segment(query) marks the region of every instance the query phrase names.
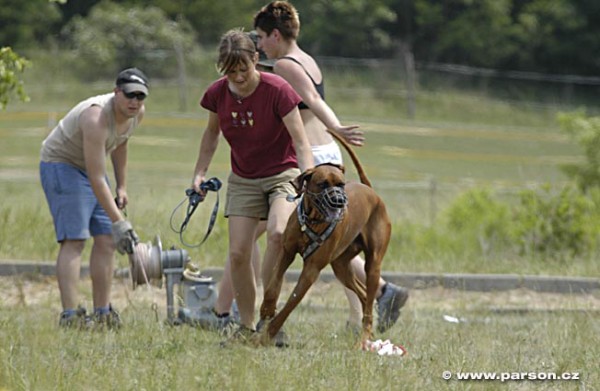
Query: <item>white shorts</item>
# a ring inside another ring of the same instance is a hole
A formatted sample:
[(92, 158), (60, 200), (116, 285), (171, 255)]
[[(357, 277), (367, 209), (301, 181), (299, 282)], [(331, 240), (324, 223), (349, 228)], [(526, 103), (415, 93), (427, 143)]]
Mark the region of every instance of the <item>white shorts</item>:
[(329, 163), (335, 164), (342, 165), (342, 154), (339, 146), (334, 140), (331, 143), (323, 145), (317, 145), (311, 147), (312, 152), (315, 166), (320, 164)]

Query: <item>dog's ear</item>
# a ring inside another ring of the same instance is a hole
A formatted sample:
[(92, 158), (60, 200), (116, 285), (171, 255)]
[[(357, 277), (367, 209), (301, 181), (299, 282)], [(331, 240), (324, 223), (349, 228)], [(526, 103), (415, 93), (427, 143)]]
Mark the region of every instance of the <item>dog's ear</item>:
[(341, 172), (345, 174), (345, 169), (344, 165), (340, 164), (339, 163), (338, 168), (339, 168)]
[(314, 171), (314, 168), (310, 168), (306, 170), (306, 171), (302, 173), (293, 180), (289, 182), (295, 187), (297, 194), (301, 194), (303, 192), (304, 184), (305, 182), (309, 181)]

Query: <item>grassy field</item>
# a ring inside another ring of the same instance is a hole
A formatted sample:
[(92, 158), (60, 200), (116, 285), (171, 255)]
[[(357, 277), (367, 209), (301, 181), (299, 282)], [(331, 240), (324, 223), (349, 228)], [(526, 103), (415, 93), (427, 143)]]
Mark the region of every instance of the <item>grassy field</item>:
[[(126, 326), (120, 333), (84, 333), (59, 331), (56, 326), (59, 302), (55, 279), (36, 277), (0, 278), (0, 390), (161, 390), (165, 389), (314, 390), (362, 389), (367, 390), (463, 389), (476, 390), (595, 390), (600, 383), (596, 357), (600, 356), (599, 295), (553, 295), (519, 291), (485, 294), (432, 289), (414, 291), (398, 325), (381, 337), (407, 347), (408, 357), (382, 357), (353, 349), (353, 339), (345, 330), (346, 305), (338, 284), (321, 284), (311, 291), (285, 327), (292, 338), (292, 348), (285, 350), (239, 346), (221, 349), (219, 334), (183, 327), (165, 327), (164, 290), (145, 287), (132, 291), (128, 281), (114, 281), (114, 304), (121, 310)], [(600, 267), (595, 256), (565, 261), (503, 256), (483, 259), (476, 254), (450, 254), (423, 247), (407, 240), (403, 232), (406, 225), (436, 226), (444, 209), (460, 192), (476, 187), (488, 187), (509, 200), (524, 188), (536, 188), (547, 182), (558, 188), (567, 181), (558, 165), (580, 159), (580, 152), (560, 132), (554, 120), (555, 112), (454, 92), (424, 91), (419, 95), (415, 120), (407, 120), (402, 96), (356, 87), (356, 82), (333, 76), (328, 85), (347, 85), (348, 89), (328, 88), (328, 99), (345, 123), (359, 123), (368, 136), (367, 145), (358, 151), (369, 177), (385, 201), (394, 224), (394, 235), (383, 267), (386, 271), (504, 273), (599, 276)], [(54, 261), (57, 251), (52, 224), (38, 177), (39, 145), (59, 118), (79, 99), (104, 91), (112, 82), (83, 86), (76, 82), (32, 83), (30, 104), (13, 104), (0, 115), (0, 259)], [(188, 188), (206, 115), (195, 105), (207, 82), (194, 79), (187, 91), (187, 108), (181, 112), (177, 89), (169, 82), (156, 82), (147, 104), (148, 116), (131, 142), (128, 216), (145, 242), (160, 234), (164, 245), (181, 247), (178, 236), (170, 229), (169, 216)], [(443, 381), (442, 372), (537, 373), (578, 373), (580, 380), (568, 381)], [(227, 240), (226, 220), (220, 215), (210, 240), (200, 248), (188, 250), (193, 261), (203, 268), (223, 266)], [(185, 239), (192, 243), (202, 239), (215, 198), (212, 193), (194, 215)], [(222, 142), (209, 173), (225, 181), (229, 166), (227, 145)], [(82, 297), (92, 297), (88, 280), (82, 286)], [(346, 159), (350, 178), (356, 178), (350, 160)], [(459, 319), (459, 324), (447, 321), (444, 314)], [(118, 257), (119, 267), (128, 264), (125, 257)]]
[[(165, 314), (164, 290), (142, 286), (132, 292), (128, 281), (115, 280), (113, 302), (121, 310), (126, 326), (118, 332), (98, 333), (59, 330), (56, 326), (59, 300), (53, 279), (0, 278), (0, 292), (4, 304), (0, 306), (0, 390), (165, 390), (184, 389), (207, 390), (425, 390), (599, 390), (600, 377), (596, 362), (600, 352), (599, 296), (536, 294), (524, 290), (489, 294), (460, 292), (438, 288), (414, 291), (397, 325), (383, 335), (376, 336), (404, 346), (408, 352), (407, 357), (383, 356), (353, 349), (355, 341), (345, 328), (346, 306), (342, 291), (337, 283), (317, 283), (285, 325), (291, 344), (289, 349), (257, 348), (240, 345), (219, 346), (224, 339), (218, 333), (183, 326), (173, 327), (164, 324)], [(487, 380), (457, 380), (458, 372), (495, 373), (499, 376), (519, 376), (523, 373), (547, 376), (576, 373), (579, 380)], [(90, 295), (90, 285), (82, 284), (82, 294)], [(441, 378), (445, 370), (454, 374), (451, 380)], [(288, 296), (291, 286), (285, 284), (282, 299)]]
[[(533, 126), (509, 124), (504, 127), (465, 122), (461, 124), (397, 119), (393, 111), (386, 117), (343, 114), (353, 108), (352, 102), (338, 100), (345, 123), (359, 123), (369, 139), (357, 152), (376, 189), (385, 200), (394, 224), (394, 236), (384, 268), (391, 271), (507, 273), (517, 269), (530, 274), (598, 275), (598, 263), (589, 258), (578, 260), (576, 264), (538, 261), (524, 262), (509, 255), (498, 261), (480, 263), (472, 256), (440, 254), (407, 244), (399, 236), (407, 223), (430, 227), (436, 225), (444, 208), (462, 192), (477, 187), (489, 188), (510, 201), (524, 188), (536, 188), (547, 182), (558, 188), (567, 181), (558, 165), (580, 159), (580, 153), (554, 125), (543, 129)], [(39, 145), (53, 125), (69, 107), (64, 96), (58, 95), (54, 101), (41, 92), (33, 91), (31, 104), (16, 104), (0, 114), (0, 191), (3, 201), (0, 211), (0, 232), (5, 239), (0, 244), (0, 259), (54, 260), (58, 249), (53, 239), (52, 225), (38, 177)], [(166, 244), (180, 246), (179, 237), (170, 229), (169, 218), (174, 208), (184, 197), (184, 191), (189, 185), (206, 116), (200, 109), (185, 112), (165, 111), (175, 92), (165, 86), (147, 100), (148, 116), (130, 143), (129, 184), (130, 205), (127, 213), (143, 241), (149, 241), (158, 234)], [(204, 247), (190, 250), (191, 256), (205, 267), (222, 265), (227, 233), (226, 223), (221, 214), (210, 240)], [(204, 234), (215, 198), (212, 194), (195, 214), (186, 237), (189, 244), (199, 241)], [(208, 174), (226, 181), (229, 169), (228, 146), (222, 141)], [(519, 108), (513, 108), (511, 116), (503, 103), (479, 102), (480, 111), (499, 112), (503, 114), (489, 115), (497, 121), (501, 115), (512, 118), (526, 117)], [(355, 169), (346, 155), (348, 177), (356, 179)], [(541, 122), (544, 114), (529, 114), (531, 123)], [(176, 214), (175, 223), (184, 217)]]

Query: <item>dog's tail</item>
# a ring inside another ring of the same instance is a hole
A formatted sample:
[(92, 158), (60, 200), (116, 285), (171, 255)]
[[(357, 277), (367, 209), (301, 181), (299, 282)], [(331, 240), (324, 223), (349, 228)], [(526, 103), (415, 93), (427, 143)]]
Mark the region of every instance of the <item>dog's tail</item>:
[(362, 166), (351, 146), (339, 135), (334, 130), (326, 129), (338, 142), (342, 144), (347, 151), (351, 158), (357, 170), (361, 183), (362, 183), (372, 188), (372, 186), (366, 175)]

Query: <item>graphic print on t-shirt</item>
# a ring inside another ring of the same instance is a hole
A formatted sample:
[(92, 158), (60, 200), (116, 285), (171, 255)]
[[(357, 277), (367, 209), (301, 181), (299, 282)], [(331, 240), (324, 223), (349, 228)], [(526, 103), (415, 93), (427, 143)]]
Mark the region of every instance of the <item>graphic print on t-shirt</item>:
[(246, 127), (248, 126), (253, 127), (254, 124), (253, 111), (239, 112), (232, 111), (231, 113), (232, 119), (232, 125), (235, 127)]

